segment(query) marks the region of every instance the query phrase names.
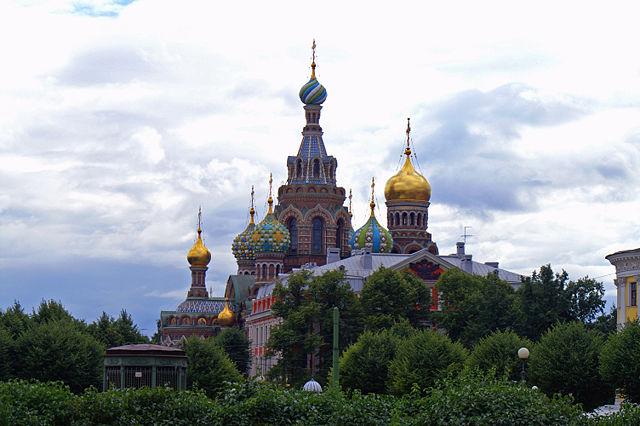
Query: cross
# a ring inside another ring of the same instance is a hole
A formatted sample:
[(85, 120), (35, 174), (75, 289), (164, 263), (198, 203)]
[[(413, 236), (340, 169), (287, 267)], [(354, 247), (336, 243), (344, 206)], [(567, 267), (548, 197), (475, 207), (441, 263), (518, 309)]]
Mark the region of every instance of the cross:
[(372, 191), (372, 195), (371, 197), (373, 203), (374, 197), (374, 190), (375, 184), (374, 177), (372, 177), (372, 181), (371, 185)]
[(315, 52), (316, 46), (315, 39), (313, 39), (312, 48), (312, 62), (315, 62)]
[(270, 184), (269, 194), (270, 199), (272, 196), (272, 173), (270, 173), (269, 186)]
[(201, 206), (199, 207), (198, 216), (198, 231), (200, 234), (201, 230)]

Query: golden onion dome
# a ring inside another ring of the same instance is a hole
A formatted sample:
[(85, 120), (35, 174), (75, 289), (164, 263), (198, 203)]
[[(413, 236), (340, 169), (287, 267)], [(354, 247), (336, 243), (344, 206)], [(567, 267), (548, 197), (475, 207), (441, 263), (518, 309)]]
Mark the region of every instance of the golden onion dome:
[(196, 242), (192, 248), (189, 251), (187, 255), (187, 259), (191, 266), (206, 267), (209, 263), (211, 259), (211, 255), (210, 251), (206, 248), (202, 240), (201, 236), (202, 230), (200, 226), (201, 218), (201, 212), (199, 209), (198, 218), (198, 237)]
[(407, 146), (405, 150), (406, 159), (403, 168), (388, 180), (385, 186), (385, 195), (386, 201), (420, 201), (429, 202), (431, 194), (431, 187), (426, 178), (416, 171), (412, 164), (410, 158), (411, 152), (409, 144), (410, 127), (408, 123), (407, 130)]
[(229, 298), (225, 298), (225, 306), (223, 310), (219, 313), (217, 319), (217, 323), (222, 326), (232, 326), (235, 322), (235, 314), (231, 310), (228, 302)]

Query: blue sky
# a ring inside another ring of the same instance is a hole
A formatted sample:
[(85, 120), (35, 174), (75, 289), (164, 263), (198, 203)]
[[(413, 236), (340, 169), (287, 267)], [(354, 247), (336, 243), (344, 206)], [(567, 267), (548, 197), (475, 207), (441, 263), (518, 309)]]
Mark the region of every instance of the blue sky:
[(0, 309), (18, 300), (29, 310), (43, 298), (59, 300), (74, 314), (92, 322), (104, 310), (115, 316), (124, 307), (149, 335), (161, 310), (174, 308), (184, 298), (190, 281), (185, 254), (194, 242), (197, 208), (202, 205), (205, 241), (213, 256), (206, 283), (220, 296), (228, 275), (236, 270), (230, 242), (247, 225), (250, 186), (255, 184), (258, 217), (265, 215), (269, 172), (278, 186), (286, 179), (286, 157), (296, 153), (305, 116), (296, 92), (308, 80), (311, 40), (317, 40), (317, 76), (328, 92), (321, 119), (327, 151), (338, 159), (337, 183), (353, 191), (355, 227), (367, 220), (370, 177), (377, 180), (377, 217), (384, 217), (383, 182), (396, 172), (403, 149), (406, 118), (412, 118), (412, 140), (420, 169), (433, 186), (428, 228), (443, 254), (453, 252), (465, 225), (471, 227), (468, 249), (478, 261), (498, 261), (506, 269), (527, 274), (545, 263), (574, 277), (601, 277), (612, 301), (614, 268), (603, 258), (608, 253), (637, 247), (640, 231), (632, 213), (639, 210), (640, 128), (640, 58), (636, 54), (638, 8), (633, 1), (604, 5), (543, 1), (525, 5), (507, 1), (469, 2), (403, 2), (396, 4), (365, 2), (215, 3), (207, 1), (32, 1), (1, 2), (0, 39), (6, 40), (0, 84)]

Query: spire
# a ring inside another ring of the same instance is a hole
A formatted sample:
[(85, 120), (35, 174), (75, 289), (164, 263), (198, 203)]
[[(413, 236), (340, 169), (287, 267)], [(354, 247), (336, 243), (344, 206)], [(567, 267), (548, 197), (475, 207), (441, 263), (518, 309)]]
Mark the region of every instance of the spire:
[(350, 218), (354, 217), (353, 216), (352, 211), (352, 191), (350, 188), (349, 193), (349, 197), (348, 195), (349, 201), (349, 210), (348, 210)]
[(374, 194), (375, 182), (374, 177), (372, 177), (371, 190), (371, 200), (370, 204), (371, 212), (371, 216), (374, 216), (374, 209), (376, 205), (374, 199)]
[(315, 61), (315, 52), (316, 46), (315, 39), (313, 39), (312, 48), (312, 62), (311, 66), (312, 70), (311, 79), (315, 79), (316, 78), (315, 73), (316, 64)]
[(202, 231), (201, 226), (201, 206), (199, 207), (198, 216), (198, 228), (197, 230), (199, 238), (200, 236)]
[(255, 212), (254, 207), (254, 187), (252, 184), (251, 195), (251, 207), (249, 212), (251, 217), (250, 224), (254, 224), (254, 216)]
[(273, 202), (272, 195), (272, 181), (273, 183), (272, 177), (272, 173), (270, 173), (269, 186), (269, 193), (268, 202), (269, 206), (268, 210), (268, 214), (272, 214), (272, 206)]
[(409, 156), (411, 155), (410, 142), (410, 129), (411, 131), (410, 124), (410, 118), (407, 118), (407, 127), (406, 131), (407, 137), (407, 145), (405, 151), (405, 155)]

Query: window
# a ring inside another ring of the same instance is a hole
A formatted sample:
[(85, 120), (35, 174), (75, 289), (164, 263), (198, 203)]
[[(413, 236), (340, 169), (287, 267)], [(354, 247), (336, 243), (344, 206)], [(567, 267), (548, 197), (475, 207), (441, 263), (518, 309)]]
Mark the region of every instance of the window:
[(323, 225), (323, 221), (319, 218), (314, 218), (312, 222), (312, 253), (322, 253), (322, 245)]
[(288, 228), (290, 236), (290, 253), (294, 253), (293, 254), (297, 253), (298, 234), (297, 221), (295, 218), (291, 218), (288, 223)]
[(262, 267), (262, 274), (261, 278), (262, 280), (266, 280), (267, 278), (267, 268), (266, 264), (263, 264)]
[(319, 160), (315, 159), (313, 163), (313, 173), (314, 177), (320, 177), (320, 165)]
[(637, 306), (637, 282), (630, 282), (629, 285), (629, 306)]
[(301, 177), (302, 173), (302, 161), (299, 159), (298, 158), (296, 170), (296, 175), (297, 177)]

